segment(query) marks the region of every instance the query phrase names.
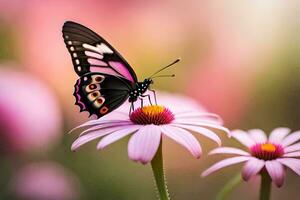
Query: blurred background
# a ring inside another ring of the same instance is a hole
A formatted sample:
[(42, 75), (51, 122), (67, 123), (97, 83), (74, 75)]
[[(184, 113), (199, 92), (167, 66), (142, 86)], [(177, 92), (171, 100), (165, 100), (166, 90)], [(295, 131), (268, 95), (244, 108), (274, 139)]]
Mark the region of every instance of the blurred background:
[[(127, 158), (127, 139), (120, 141), (101, 152), (97, 151), (94, 142), (84, 146), (77, 152), (71, 152), (70, 146), (76, 135), (67, 135), (68, 131), (77, 125), (88, 120), (87, 113), (79, 113), (79, 108), (74, 105), (73, 86), (77, 78), (62, 38), (61, 29), (65, 20), (72, 20), (86, 25), (108, 40), (128, 61), (133, 67), (141, 80), (178, 57), (182, 57), (182, 62), (170, 69), (177, 75), (174, 79), (161, 79), (156, 81), (154, 88), (173, 93), (185, 94), (194, 98), (208, 110), (222, 116), (227, 127), (231, 129), (238, 128), (244, 129), (261, 128), (268, 132), (279, 126), (286, 126), (295, 130), (300, 129), (300, 85), (299, 81), (300, 69), (300, 6), (299, 1), (237, 1), (210, 1), (206, 0), (176, 1), (138, 1), (134, 0), (124, 1), (119, 0), (101, 1), (92, 0), (78, 1), (56, 0), (47, 1), (31, 0), (0, 0), (0, 175), (0, 199), (59, 200), (84, 200), (88, 199), (127, 200), (137, 199), (150, 200), (156, 199), (150, 165), (143, 166), (132, 162)], [(196, 160), (180, 146), (166, 139), (164, 149), (165, 167), (172, 199), (214, 199), (216, 194), (229, 179), (240, 170), (241, 166), (232, 167), (205, 178), (200, 177), (201, 172), (220, 157), (207, 157), (206, 153), (217, 145), (204, 138), (199, 137), (204, 150), (204, 155), (200, 160)], [(288, 170), (285, 184), (281, 189), (273, 188), (272, 199), (281, 199), (299, 195), (300, 178)], [(255, 178), (248, 183), (241, 183), (228, 199), (256, 199), (258, 194), (259, 180)], [(221, 134), (224, 144), (238, 144)]]

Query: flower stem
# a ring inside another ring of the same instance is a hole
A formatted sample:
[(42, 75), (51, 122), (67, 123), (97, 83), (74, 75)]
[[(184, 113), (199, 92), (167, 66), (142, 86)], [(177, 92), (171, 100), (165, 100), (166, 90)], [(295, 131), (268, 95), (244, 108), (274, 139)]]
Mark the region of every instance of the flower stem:
[(242, 181), (240, 172), (239, 172), (228, 181), (217, 195), (216, 200), (223, 200), (227, 198), (229, 194), (235, 187), (241, 183), (241, 181)]
[(167, 187), (164, 171), (163, 165), (162, 146), (162, 140), (161, 142), (158, 149), (156, 154), (151, 162), (151, 164), (155, 180), (156, 185), (158, 192), (160, 200), (170, 200), (170, 198)]
[(272, 182), (270, 177), (268, 173), (266, 172), (262, 172), (261, 177), (261, 181), (260, 196), (260, 200), (268, 200), (270, 199), (271, 187), (271, 182)]

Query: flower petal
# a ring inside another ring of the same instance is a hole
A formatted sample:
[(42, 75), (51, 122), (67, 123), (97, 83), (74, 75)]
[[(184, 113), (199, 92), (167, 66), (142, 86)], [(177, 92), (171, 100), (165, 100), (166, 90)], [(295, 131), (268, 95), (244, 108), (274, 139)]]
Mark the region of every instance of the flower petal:
[(110, 144), (132, 133), (139, 129), (142, 126), (138, 125), (133, 125), (129, 126), (120, 130), (116, 131), (115, 132), (108, 135), (101, 139), (97, 146), (97, 149), (102, 149), (109, 145)]
[(293, 170), (296, 174), (300, 176), (300, 160), (295, 158), (280, 158), (276, 160), (278, 160), (278, 162), (279, 162)]
[(176, 127), (165, 125), (166, 126), (161, 126), (161, 129), (163, 133), (164, 134), (170, 138), (174, 140), (186, 148), (194, 157), (199, 158), (201, 158), (200, 157), (202, 153), (201, 147), (199, 143), (195, 137), (190, 133), (184, 129), (183, 129)]
[(285, 147), (294, 143), (298, 141), (299, 139), (300, 141), (300, 131), (295, 131), (297, 132), (292, 133), (286, 137), (282, 140), (281, 145)]
[(265, 133), (260, 129), (252, 129), (247, 132), (249, 133), (251, 138), (257, 143), (265, 143), (267, 141), (267, 137)]
[(242, 176), (245, 181), (247, 181), (253, 176), (260, 172), (260, 170), (264, 167), (265, 163), (264, 161), (256, 158), (251, 158), (251, 159), (247, 161), (243, 168), (242, 172)]
[(289, 134), (291, 130), (288, 128), (284, 127), (280, 127), (275, 129), (270, 133), (269, 140), (269, 142), (274, 143), (279, 143)]
[(247, 147), (250, 147), (256, 144), (255, 143), (254, 141), (247, 132), (240, 130), (235, 130), (231, 132), (231, 136)]
[(218, 154), (232, 154), (245, 156), (249, 156), (251, 155), (247, 152), (240, 149), (229, 147), (218, 147), (220, 148), (216, 148), (209, 152), (209, 155)]
[(71, 150), (73, 151), (77, 149), (84, 144), (93, 140), (101, 137), (108, 134), (121, 129), (124, 127), (111, 127), (113, 128), (109, 128), (98, 131), (94, 131), (79, 137), (72, 143)]
[(124, 126), (122, 127), (127, 126), (133, 125), (133, 123), (128, 121), (124, 121), (122, 122), (117, 122), (107, 123), (99, 125), (92, 126), (92, 127), (81, 132), (80, 135), (81, 136), (90, 132), (103, 129), (108, 128), (119, 127)]
[(187, 125), (177, 124), (173, 124), (173, 126), (180, 127), (185, 129), (189, 129), (190, 130), (198, 133), (214, 141), (220, 146), (221, 144), (221, 139), (212, 131), (206, 128), (204, 128), (196, 126)]
[(284, 152), (287, 153), (291, 152), (298, 151), (300, 150), (300, 142), (298, 143), (296, 143), (290, 146), (288, 146), (284, 148)]
[(102, 125), (115, 124), (127, 122), (130, 122), (130, 120), (101, 120), (97, 119), (95, 120), (91, 120), (84, 123), (74, 128), (68, 132), (69, 134), (79, 129), (88, 127), (96, 125)]
[(244, 162), (250, 159), (252, 157), (241, 156), (237, 156), (239, 157), (234, 157), (225, 159), (216, 163), (212, 166), (206, 170), (201, 174), (202, 177), (206, 176), (216, 171), (221, 169), (222, 168), (235, 164), (239, 163)]
[(281, 187), (283, 185), (285, 176), (285, 171), (283, 165), (277, 160), (270, 160), (265, 162), (265, 166), (272, 180), (275, 184), (277, 187)]
[(215, 123), (210, 122), (206, 121), (207, 122), (201, 121), (203, 122), (195, 121), (196, 122), (192, 121), (188, 121), (180, 119), (176, 119), (172, 122), (175, 124), (190, 125), (194, 126), (198, 126), (206, 128), (213, 129), (224, 132), (229, 136), (230, 136), (230, 131), (226, 128), (222, 126)]
[(156, 153), (160, 143), (161, 139), (161, 131), (159, 127), (160, 126), (152, 125), (146, 125), (139, 129), (136, 133), (132, 135), (129, 141), (128, 148), (128, 154), (130, 159), (132, 160), (141, 162), (142, 164), (146, 164), (152, 160)]
[(128, 112), (126, 111), (123, 112), (117, 109), (118, 110), (114, 110), (114, 112), (112, 112), (102, 117), (101, 116), (101, 120), (110, 120), (108, 121), (121, 120), (128, 119), (129, 121)]
[(212, 113), (208, 113), (192, 112), (184, 112), (182, 113), (176, 113), (175, 116), (176, 119), (186, 119), (184, 120), (194, 119), (200, 121), (206, 121), (216, 123), (222, 126), (223, 122), (222, 118), (218, 115)]
[(287, 153), (282, 156), (284, 157), (300, 157), (300, 151), (294, 151), (296, 152)]

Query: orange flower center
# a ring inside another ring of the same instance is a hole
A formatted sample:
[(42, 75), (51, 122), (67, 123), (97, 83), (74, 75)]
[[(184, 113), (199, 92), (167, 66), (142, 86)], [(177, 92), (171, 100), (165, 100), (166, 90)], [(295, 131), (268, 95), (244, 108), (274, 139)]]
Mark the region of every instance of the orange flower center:
[(253, 156), (254, 156), (260, 159), (265, 160), (272, 160), (280, 157), (284, 154), (284, 150), (282, 146), (278, 144), (266, 143), (262, 143), (264, 144), (256, 144), (251, 147), (250, 150)]
[(174, 116), (172, 112), (167, 108), (163, 106), (153, 105), (149, 106), (145, 106), (137, 109), (130, 114), (130, 119), (133, 123), (138, 124), (146, 125), (147, 124), (152, 124), (159, 125), (168, 124), (172, 122), (174, 120)]
[(276, 151), (276, 146), (274, 144), (268, 143), (264, 143), (266, 144), (261, 144), (261, 150), (263, 151), (270, 152), (271, 153)]

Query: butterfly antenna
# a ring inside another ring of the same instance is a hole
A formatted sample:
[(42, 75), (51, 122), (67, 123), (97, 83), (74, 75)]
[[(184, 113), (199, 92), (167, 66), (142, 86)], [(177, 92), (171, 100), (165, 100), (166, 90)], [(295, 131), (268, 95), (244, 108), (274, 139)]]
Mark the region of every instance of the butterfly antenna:
[(151, 77), (152, 79), (162, 77), (175, 77), (175, 74), (170, 74), (172, 75), (163, 75), (153, 76)]
[(153, 78), (153, 76), (166, 69), (170, 67), (180, 61), (180, 58), (177, 58), (175, 61), (168, 65), (155, 72), (155, 73), (150, 76), (150, 78)]

